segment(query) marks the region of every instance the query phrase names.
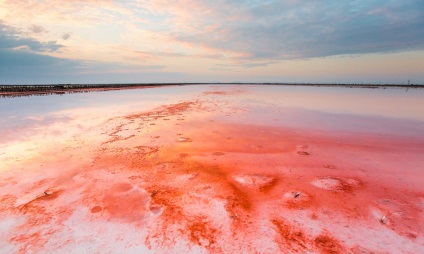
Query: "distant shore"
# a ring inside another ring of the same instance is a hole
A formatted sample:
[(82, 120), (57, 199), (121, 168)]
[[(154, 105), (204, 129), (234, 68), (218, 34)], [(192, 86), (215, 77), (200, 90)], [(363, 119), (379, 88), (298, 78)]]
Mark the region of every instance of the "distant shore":
[(409, 89), (424, 88), (423, 84), (418, 85), (412, 84), (405, 85), (401, 84), (336, 84), (314, 83), (146, 83), (142, 84), (51, 84), (45, 85), (41, 84), (35, 85), (0, 85), (0, 97), (16, 97), (36, 95), (64, 94), (69, 93), (80, 93), (100, 91), (104, 91), (128, 89), (132, 89), (149, 88), (161, 86), (170, 86), (193, 85), (273, 85), (296, 86), (311, 86), (334, 87), (359, 88), (375, 88), (373, 89), (382, 88), (394, 88)]

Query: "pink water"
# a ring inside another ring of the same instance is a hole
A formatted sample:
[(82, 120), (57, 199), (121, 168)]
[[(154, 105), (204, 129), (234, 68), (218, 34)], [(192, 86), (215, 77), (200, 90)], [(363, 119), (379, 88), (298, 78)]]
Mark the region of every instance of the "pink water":
[(424, 173), (424, 107), (423, 90), (329, 88), (319, 87), (242, 86), (212, 85), (150, 88), (133, 91), (120, 91), (58, 96), (1, 99), (2, 115), (0, 146), (0, 249), (2, 253), (283, 253), (420, 253), (424, 248), (424, 188), (422, 184)]

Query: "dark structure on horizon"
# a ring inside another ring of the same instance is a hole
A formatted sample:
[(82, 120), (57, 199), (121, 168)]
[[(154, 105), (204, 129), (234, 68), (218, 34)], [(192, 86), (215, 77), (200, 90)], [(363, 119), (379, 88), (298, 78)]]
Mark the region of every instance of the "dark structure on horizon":
[(154, 83), (132, 84), (51, 84), (45, 85), (41, 84), (37, 85), (0, 85), (0, 97), (14, 97), (19, 96), (42, 95), (54, 94), (77, 93), (112, 90), (142, 88), (160, 86), (187, 85), (266, 85), (274, 85), (297, 86), (323, 86), (327, 87), (370, 88), (415, 88), (424, 88), (424, 84), (416, 85), (418, 84), (409, 84), (409, 81), (407, 85), (403, 84), (354, 84), (308, 83)]

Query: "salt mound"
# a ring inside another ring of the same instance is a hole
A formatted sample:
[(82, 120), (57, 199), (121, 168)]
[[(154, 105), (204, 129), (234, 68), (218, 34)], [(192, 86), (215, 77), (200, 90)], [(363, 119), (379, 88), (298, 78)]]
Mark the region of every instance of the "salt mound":
[(150, 196), (147, 191), (137, 186), (134, 186), (128, 183), (118, 183), (111, 187), (110, 191), (105, 195), (103, 200), (104, 208), (110, 215), (111, 217), (119, 220), (128, 222), (137, 221), (144, 219), (148, 215), (150, 200)]
[(344, 191), (348, 192), (353, 190), (355, 188), (359, 187), (361, 184), (361, 182), (355, 179), (347, 178), (327, 177), (323, 177), (315, 180), (311, 182), (311, 184), (318, 188), (331, 191)]
[(177, 142), (191, 142), (191, 139), (190, 139), (186, 137), (178, 137), (177, 140)]
[(314, 180), (314, 181), (310, 183), (316, 187), (327, 190), (336, 190), (341, 186), (341, 182), (339, 179), (327, 177), (326, 178), (322, 178)]
[(255, 189), (262, 189), (272, 185), (276, 181), (275, 177), (269, 176), (262, 174), (245, 174), (241, 175), (237, 175), (232, 178), (238, 183), (244, 186)]

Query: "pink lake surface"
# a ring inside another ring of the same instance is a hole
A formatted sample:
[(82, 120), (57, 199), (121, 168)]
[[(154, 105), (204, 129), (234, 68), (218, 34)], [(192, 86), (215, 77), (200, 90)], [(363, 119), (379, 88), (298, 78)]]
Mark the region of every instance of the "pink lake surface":
[(382, 89), (253, 85), (188, 85), (77, 94), (0, 98), (0, 253), (424, 253), (424, 89)]

